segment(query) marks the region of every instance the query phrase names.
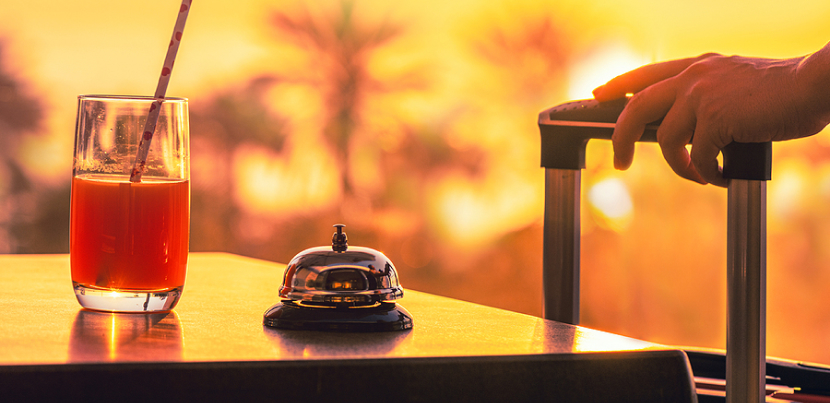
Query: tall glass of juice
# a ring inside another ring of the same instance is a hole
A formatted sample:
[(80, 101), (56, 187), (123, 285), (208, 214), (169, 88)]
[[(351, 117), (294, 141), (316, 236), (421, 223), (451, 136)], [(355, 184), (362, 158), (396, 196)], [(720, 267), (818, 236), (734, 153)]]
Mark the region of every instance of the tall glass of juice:
[[(187, 98), (164, 98), (155, 130), (151, 137), (144, 133), (146, 119), (154, 99), (150, 97), (84, 95), (78, 97), (78, 105), (71, 194), (70, 243), (71, 276), (75, 295), (82, 306), (89, 309), (114, 312), (160, 312), (172, 310), (182, 296), (188, 260), (190, 211), (189, 154), (189, 119)], [(130, 181), (142, 135), (151, 140), (149, 152), (139, 181)]]

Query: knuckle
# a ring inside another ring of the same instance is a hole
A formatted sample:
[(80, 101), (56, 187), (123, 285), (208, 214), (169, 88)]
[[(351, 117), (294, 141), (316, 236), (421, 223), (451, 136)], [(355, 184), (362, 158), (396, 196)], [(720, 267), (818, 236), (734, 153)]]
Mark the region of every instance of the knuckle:
[(713, 61), (711, 58), (698, 61), (692, 64), (684, 70), (681, 74), (685, 76), (690, 76), (698, 77), (705, 76), (713, 67)]
[(699, 55), (696, 59), (699, 61), (710, 58), (715, 57), (720, 57), (723, 55), (722, 54), (714, 52), (709, 52)]
[(718, 53), (707, 53), (697, 57), (695, 62), (689, 65), (681, 74), (686, 75), (692, 75), (696, 77), (701, 77), (706, 75), (717, 69), (726, 61), (729, 61), (736, 56), (725, 56)]

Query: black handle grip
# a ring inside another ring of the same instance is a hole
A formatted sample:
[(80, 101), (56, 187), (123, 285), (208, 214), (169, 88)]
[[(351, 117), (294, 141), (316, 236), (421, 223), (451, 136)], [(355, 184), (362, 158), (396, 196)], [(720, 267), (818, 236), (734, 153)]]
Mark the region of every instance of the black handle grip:
[[(541, 164), (544, 168), (567, 169), (579, 170), (585, 168), (585, 149), (589, 139), (611, 139), (617, 119), (627, 103), (627, 98), (601, 103), (594, 100), (582, 100), (565, 103), (543, 111), (539, 115), (542, 149)], [(771, 163), (772, 147), (770, 142), (762, 143), (732, 143), (723, 149), (723, 174), (726, 179), (771, 180)], [(658, 120), (646, 126), (640, 142), (656, 142), (656, 132), (661, 122)]]

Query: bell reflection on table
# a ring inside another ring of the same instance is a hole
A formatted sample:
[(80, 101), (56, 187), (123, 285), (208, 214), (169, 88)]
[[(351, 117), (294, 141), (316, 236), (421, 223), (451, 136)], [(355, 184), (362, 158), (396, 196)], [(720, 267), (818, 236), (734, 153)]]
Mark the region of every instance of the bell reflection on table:
[(75, 317), (70, 337), (69, 350), (69, 361), (135, 361), (182, 360), (183, 334), (181, 324), (175, 311), (155, 314), (125, 314), (80, 310)]
[(338, 357), (345, 352), (356, 351), (371, 351), (373, 358), (383, 357), (389, 355), (398, 347), (412, 340), (412, 332), (339, 333), (286, 330), (263, 326), (263, 332), (268, 339), (276, 345), (279, 358), (287, 359), (322, 359)]

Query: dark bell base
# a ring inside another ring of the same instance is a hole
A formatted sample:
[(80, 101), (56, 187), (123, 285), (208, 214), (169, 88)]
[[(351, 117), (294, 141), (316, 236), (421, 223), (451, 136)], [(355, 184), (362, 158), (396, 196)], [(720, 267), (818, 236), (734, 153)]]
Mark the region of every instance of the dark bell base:
[(265, 312), (263, 320), (263, 325), (281, 329), (347, 332), (379, 332), (405, 330), (413, 328), (413, 322), (411, 314), (403, 307), (394, 303), (382, 303), (378, 306), (366, 308), (346, 308), (308, 307), (297, 304), (292, 301), (285, 300), (274, 305)]

